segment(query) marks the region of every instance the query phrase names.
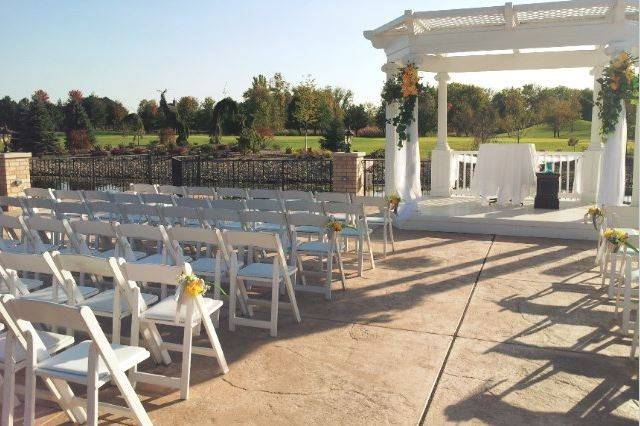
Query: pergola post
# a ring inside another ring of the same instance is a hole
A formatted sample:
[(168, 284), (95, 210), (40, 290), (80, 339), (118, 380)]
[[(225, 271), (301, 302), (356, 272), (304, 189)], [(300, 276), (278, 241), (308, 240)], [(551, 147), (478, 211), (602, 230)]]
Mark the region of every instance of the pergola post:
[(452, 157), (453, 153), (449, 147), (447, 139), (448, 135), (447, 118), (448, 113), (447, 84), (450, 78), (448, 73), (440, 72), (436, 76), (438, 83), (438, 122), (437, 141), (435, 149), (431, 152), (431, 195), (447, 197), (451, 195), (451, 189)]
[[(386, 104), (385, 112), (387, 121), (385, 129), (385, 194), (388, 196), (395, 194), (401, 195), (404, 191), (405, 167), (405, 148), (397, 148), (398, 141), (397, 128), (389, 121), (398, 115), (399, 111), (399, 102), (392, 102)], [(395, 78), (400, 67), (391, 61), (382, 66), (382, 71), (386, 73), (387, 80)]]
[(602, 123), (599, 114), (599, 109), (596, 102), (600, 89), (600, 85), (597, 80), (602, 76), (603, 66), (597, 66), (592, 68), (591, 73), (594, 79), (593, 86), (593, 103), (590, 142), (588, 148), (583, 155), (581, 167), (581, 179), (580, 183), (581, 189), (581, 199), (583, 202), (592, 203), (596, 201), (598, 191), (603, 148), (601, 131)]

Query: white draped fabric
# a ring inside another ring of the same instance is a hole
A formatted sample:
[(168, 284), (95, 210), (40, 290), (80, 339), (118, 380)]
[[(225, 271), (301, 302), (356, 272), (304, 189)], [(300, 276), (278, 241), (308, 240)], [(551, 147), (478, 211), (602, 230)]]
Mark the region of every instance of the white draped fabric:
[[(385, 191), (386, 195), (399, 194), (401, 198), (405, 191), (406, 183), (405, 167), (406, 155), (406, 147), (398, 149), (397, 145), (398, 137), (395, 126), (387, 121), (385, 132), (386, 136), (385, 155)], [(391, 120), (398, 114), (399, 106), (396, 101), (387, 105), (386, 110), (386, 116), (387, 120)]]
[(418, 106), (416, 101), (413, 114), (414, 119), (408, 130), (409, 140), (405, 141), (406, 149), (406, 157), (404, 161), (406, 161), (406, 183), (404, 191), (401, 195), (402, 199), (407, 201), (412, 200), (416, 200), (422, 196), (420, 177), (420, 153), (419, 144), (418, 119)]
[(614, 206), (621, 206), (623, 202), (625, 182), (625, 158), (627, 135), (626, 110), (623, 104), (619, 120), (614, 132), (607, 136), (602, 159), (602, 166), (600, 170), (600, 176), (597, 203), (601, 205)]
[(483, 144), (479, 147), (477, 162), (471, 181), (471, 192), (479, 196), (486, 197), (497, 196), (498, 205), (520, 204), (526, 197), (531, 195), (535, 192), (536, 180), (535, 174), (536, 170), (535, 149), (534, 144)]

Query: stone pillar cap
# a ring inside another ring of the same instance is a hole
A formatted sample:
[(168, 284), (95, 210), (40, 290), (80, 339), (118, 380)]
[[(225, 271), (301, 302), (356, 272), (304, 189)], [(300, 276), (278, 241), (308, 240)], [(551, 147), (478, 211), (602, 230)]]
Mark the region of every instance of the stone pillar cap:
[(14, 158), (27, 158), (32, 157), (32, 153), (30, 152), (9, 152), (5, 153), (0, 153), (0, 158), (5, 158), (9, 159)]
[(338, 156), (339, 157), (343, 156), (350, 157), (363, 157), (367, 154), (364, 152), (348, 152), (350, 153), (342, 152), (334, 152), (333, 155), (334, 157)]

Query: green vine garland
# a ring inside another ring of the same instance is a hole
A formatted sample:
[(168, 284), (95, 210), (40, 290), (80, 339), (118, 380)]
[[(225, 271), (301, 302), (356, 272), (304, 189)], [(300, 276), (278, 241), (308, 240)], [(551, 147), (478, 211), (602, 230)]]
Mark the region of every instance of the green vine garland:
[(425, 86), (420, 83), (416, 68), (414, 64), (409, 64), (400, 70), (395, 77), (386, 81), (381, 94), (383, 100), (388, 104), (398, 101), (399, 105), (399, 112), (397, 116), (387, 119), (387, 123), (395, 125), (398, 136), (398, 148), (402, 148), (404, 140), (409, 141), (408, 128), (414, 120), (413, 112), (419, 95), (425, 92)]
[(637, 64), (637, 58), (632, 57), (626, 52), (622, 52), (618, 57), (614, 59), (604, 68), (602, 77), (596, 80), (601, 86), (596, 102), (596, 104), (599, 108), (599, 117), (602, 122), (601, 134), (605, 136), (614, 132), (615, 128), (618, 123), (623, 101), (629, 101), (637, 106), (638, 102), (638, 74), (634, 72), (634, 68)]

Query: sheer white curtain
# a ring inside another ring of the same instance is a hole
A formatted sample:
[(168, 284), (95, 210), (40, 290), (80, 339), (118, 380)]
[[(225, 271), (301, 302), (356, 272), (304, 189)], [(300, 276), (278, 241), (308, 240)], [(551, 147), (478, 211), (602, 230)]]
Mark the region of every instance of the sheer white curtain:
[(422, 195), (420, 177), (420, 153), (419, 144), (418, 119), (418, 107), (417, 102), (415, 104), (413, 114), (414, 119), (408, 130), (409, 140), (405, 141), (406, 149), (406, 155), (405, 159), (406, 163), (406, 185), (404, 193), (402, 195), (403, 200), (409, 201), (419, 199)]
[(625, 157), (627, 134), (626, 111), (623, 103), (619, 120), (614, 132), (607, 136), (604, 148), (601, 168), (597, 203), (601, 205), (614, 206), (619, 206), (623, 204), (625, 181)]

